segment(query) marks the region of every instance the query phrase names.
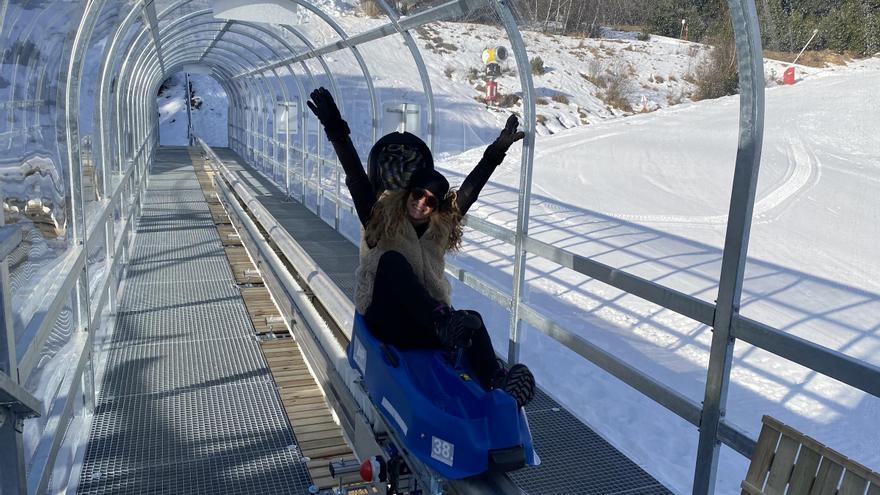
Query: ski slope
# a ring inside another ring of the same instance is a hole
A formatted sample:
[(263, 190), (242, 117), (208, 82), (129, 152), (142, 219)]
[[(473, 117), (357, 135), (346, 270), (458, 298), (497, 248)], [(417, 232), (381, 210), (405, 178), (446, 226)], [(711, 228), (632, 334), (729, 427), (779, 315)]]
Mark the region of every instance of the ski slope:
[[(550, 101), (537, 110), (548, 119), (537, 130), (529, 234), (539, 239), (710, 302), (716, 297), (738, 135), (738, 97), (695, 102), (679, 97), (692, 89), (683, 78), (699, 61), (688, 44), (662, 38), (647, 42), (625, 39), (584, 41), (524, 33), (532, 56), (539, 53), (553, 71), (535, 80), (543, 94), (567, 94), (569, 104)], [(844, 67), (804, 70), (797, 85), (768, 87), (763, 152), (741, 309), (744, 315), (880, 367), (880, 265), (878, 261), (880, 174), (880, 113), (875, 88), (880, 87), (880, 59), (874, 58)], [(525, 297), (564, 327), (598, 345), (698, 403), (702, 402), (711, 335), (709, 328), (548, 262), (530, 259)], [(522, 359), (535, 371), (539, 384), (567, 408), (678, 494), (690, 492), (698, 434), (695, 428), (535, 330), (524, 325)], [(727, 413), (728, 420), (756, 438), (763, 413), (772, 415), (876, 470), (880, 468), (879, 400), (743, 343), (736, 344)], [(455, 58), (425, 50), (425, 59), (439, 98), (438, 166), (447, 173), (453, 186), (460, 183), (512, 110), (488, 109), (474, 101), (475, 89), (462, 75), (483, 49), (474, 39), (498, 37), (488, 26), (432, 24), (432, 34), (461, 46)], [(632, 103), (655, 102), (651, 113), (628, 115), (597, 102), (597, 89), (576, 74), (586, 71), (585, 45), (632, 65), (637, 81)], [(520, 148), (515, 145), (469, 214), (515, 229)], [(456, 263), (501, 287), (511, 287), (513, 248), (471, 230)], [(373, 42), (362, 48), (385, 102), (419, 87), (413, 71), (399, 70), (398, 52)], [(497, 349), (507, 349), (508, 314), (460, 284), (454, 289), (455, 305), (482, 311)], [(724, 447), (719, 466), (717, 494), (737, 494), (748, 461)], [(200, 116), (195, 128), (213, 144), (225, 141), (225, 118)], [(163, 144), (181, 134), (169, 121), (186, 117), (171, 99), (161, 110)], [(364, 118), (362, 102), (348, 94), (342, 112), (355, 129)], [(378, 22), (350, 15), (339, 20), (357, 33)], [(205, 93), (205, 108), (221, 108), (222, 93), (198, 89)], [(342, 57), (331, 60), (342, 74), (357, 75), (357, 68)], [(768, 61), (767, 69), (782, 73), (778, 65)], [(499, 84), (515, 87), (514, 77)], [(651, 82), (662, 72), (664, 83)]]

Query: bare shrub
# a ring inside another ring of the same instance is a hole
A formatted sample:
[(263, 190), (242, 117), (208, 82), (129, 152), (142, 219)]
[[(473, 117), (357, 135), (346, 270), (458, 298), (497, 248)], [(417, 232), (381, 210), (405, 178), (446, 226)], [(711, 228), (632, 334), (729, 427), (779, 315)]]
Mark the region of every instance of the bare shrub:
[(588, 61), (587, 66), (588, 73), (580, 73), (581, 76), (587, 81), (599, 88), (604, 88), (606, 83), (604, 77), (609, 63), (605, 60), (597, 57), (598, 58), (592, 58)]
[(498, 94), (496, 101), (497, 106), (507, 108), (515, 106), (520, 102), (521, 98), (520, 96), (513, 94)]
[(680, 90), (678, 91), (668, 93), (666, 97), (667, 99), (667, 104), (670, 106), (678, 105), (684, 100), (685, 96), (683, 91)]
[(444, 74), (447, 78), (452, 79), (452, 77), (455, 72), (454, 68), (450, 67), (452, 66), (446, 66), (444, 70)]
[(546, 116), (545, 116), (541, 114), (537, 114), (536, 117), (536, 123), (542, 125), (544, 125), (545, 124), (547, 120)]
[(605, 83), (604, 90), (598, 95), (608, 106), (617, 108), (626, 112), (633, 112), (632, 106), (629, 100), (633, 91), (628, 68), (619, 64), (605, 72), (603, 76)]
[(582, 125), (587, 125), (589, 124), (588, 115), (586, 111), (584, 109), (578, 108), (578, 114)]
[(653, 79), (655, 83), (661, 84), (665, 82), (665, 80), (662, 76), (658, 75), (654, 75)]
[[(499, 107), (508, 108), (516, 106), (521, 101), (521, 97), (517, 95), (513, 94), (501, 94), (497, 94), (494, 102), (492, 102), (495, 106)], [(488, 105), (491, 103), (486, 100), (485, 95), (479, 95), (474, 97), (475, 100), (479, 102)]]
[(546, 70), (544, 65), (544, 61), (539, 56), (531, 59), (530, 62), (531, 68), (533, 75), (541, 75), (545, 74)]
[(471, 83), (476, 80), (480, 78), (480, 73), (479, 69), (475, 67), (472, 67), (468, 69), (468, 70), (466, 78)]
[(375, 0), (361, 0), (361, 11), (365, 16), (372, 17), (377, 17), (384, 14), (384, 12), (379, 5)]
[(550, 103), (549, 102), (546, 98), (540, 97), (538, 98), (536, 98), (536, 105), (547, 105)]
[(642, 41), (650, 41), (651, 37), (651, 34), (643, 31), (644, 32), (638, 32), (640, 33), (636, 36), (637, 40)]
[(552, 100), (558, 103), (567, 104), (569, 104), (569, 100), (566, 95), (559, 93), (552, 95)]
[(598, 79), (607, 69), (609, 65), (607, 61), (601, 58), (597, 57), (590, 60), (587, 65), (588, 75), (594, 78)]
[(694, 100), (711, 99), (738, 93), (738, 69), (736, 63), (735, 43), (732, 36), (715, 40), (707, 62), (703, 63), (696, 73), (696, 83), (697, 88), (694, 95)]

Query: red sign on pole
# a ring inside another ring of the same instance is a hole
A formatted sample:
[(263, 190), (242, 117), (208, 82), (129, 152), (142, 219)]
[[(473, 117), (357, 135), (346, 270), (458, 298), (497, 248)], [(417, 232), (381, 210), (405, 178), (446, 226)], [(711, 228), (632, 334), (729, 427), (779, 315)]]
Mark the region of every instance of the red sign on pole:
[(497, 99), (497, 82), (493, 80), (487, 80), (486, 83), (486, 101), (493, 102)]

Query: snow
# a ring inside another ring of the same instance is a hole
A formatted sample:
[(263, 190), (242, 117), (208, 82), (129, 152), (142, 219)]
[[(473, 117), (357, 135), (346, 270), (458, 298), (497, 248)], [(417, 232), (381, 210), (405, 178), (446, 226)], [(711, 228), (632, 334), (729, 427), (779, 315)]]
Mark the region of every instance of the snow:
[[(580, 39), (523, 32), (531, 57), (540, 55), (549, 71), (534, 78), (544, 122), (537, 129), (529, 232), (533, 237), (711, 303), (716, 299), (738, 137), (739, 97), (692, 102), (689, 76), (704, 62), (705, 46), (662, 37), (640, 42), (629, 34), (608, 32), (606, 39)], [(880, 186), (880, 113), (875, 88), (880, 87), (880, 57), (824, 69), (798, 67), (798, 84), (783, 86), (776, 84), (786, 65), (767, 60), (768, 83), (763, 151), (742, 299), (742, 315), (880, 367), (880, 273), (876, 245), (880, 235), (876, 200)], [(712, 331), (703, 325), (551, 263), (530, 258), (525, 295), (528, 303), (561, 325), (699, 404), (703, 398)], [(691, 492), (698, 431), (690, 425), (535, 329), (523, 325), (522, 359), (535, 371), (539, 384), (564, 406), (676, 493)], [(874, 426), (880, 414), (879, 399), (738, 341), (735, 348), (726, 419), (756, 439), (762, 414), (770, 414), (875, 470), (880, 468), (880, 431)], [(436, 23), (416, 36), (431, 77), (439, 112), (437, 159), (453, 185), (460, 183), (511, 112), (521, 113), (521, 105), (499, 110), (477, 102), (479, 80), (468, 81), (468, 70), (481, 67), (480, 54), (485, 47), (506, 43), (502, 32), (492, 27), (462, 23)], [(383, 102), (422, 96), (417, 72), (399, 61), (409, 56), (398, 40), (389, 39), (360, 46)], [(493, 176), (470, 214), (512, 229), (516, 226), (520, 148), (517, 144)], [(511, 287), (513, 249), (471, 229), (455, 262), (500, 287)], [(328, 61), (344, 84), (343, 113), (356, 133), (364, 132), (362, 75), (351, 57), (335, 52)], [(461, 284), (456, 285), (454, 305), (482, 311), (497, 350), (507, 349), (508, 313)], [(602, 90), (583, 76), (602, 75), (610, 70), (628, 75), (633, 113), (609, 106), (600, 96)], [(163, 144), (185, 144), (185, 111), (182, 98), (159, 98)], [(719, 462), (717, 494), (736, 494), (749, 461), (725, 448)], [(217, 142), (226, 134), (226, 115), (194, 112), (197, 131)], [(327, 2), (348, 32), (362, 32), (383, 22), (351, 15), (343, 2)], [(204, 97), (204, 107), (223, 108), (222, 93), (205, 89), (212, 80), (193, 78), (195, 90)], [(507, 71), (498, 81), (502, 93), (520, 93), (517, 75)], [(306, 21), (303, 27), (316, 40), (328, 29)], [(436, 37), (457, 48), (441, 50)], [(563, 94), (568, 103), (550, 99)]]
[[(201, 108), (191, 108), (191, 116), (194, 132), (201, 137), (211, 146), (224, 147), (228, 146), (227, 116), (228, 102), (225, 91), (213, 77), (205, 75), (190, 74), (189, 78), (193, 88), (193, 99), (202, 101)], [(167, 90), (157, 96), (157, 104), (159, 111), (159, 125), (160, 145), (169, 146), (187, 146), (187, 118), (184, 73), (179, 73), (171, 76), (166, 82)]]

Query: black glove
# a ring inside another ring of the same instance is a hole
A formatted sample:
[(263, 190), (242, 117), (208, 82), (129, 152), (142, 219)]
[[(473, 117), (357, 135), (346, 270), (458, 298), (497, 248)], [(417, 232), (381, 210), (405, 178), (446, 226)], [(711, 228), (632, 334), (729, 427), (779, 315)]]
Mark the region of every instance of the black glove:
[(499, 163), (504, 157), (506, 153), (513, 143), (523, 139), (525, 135), (523, 131), (516, 132), (519, 124), (516, 115), (511, 115), (506, 122), (505, 127), (501, 132), (499, 136), (487, 149), (484, 156), (490, 156), (497, 159)]
[(311, 101), (307, 101), (307, 105), (316, 116), (324, 127), (327, 136), (330, 141), (337, 141), (349, 135), (350, 131), (348, 125), (342, 118), (339, 110), (330, 92), (323, 87), (319, 87), (310, 94)]

